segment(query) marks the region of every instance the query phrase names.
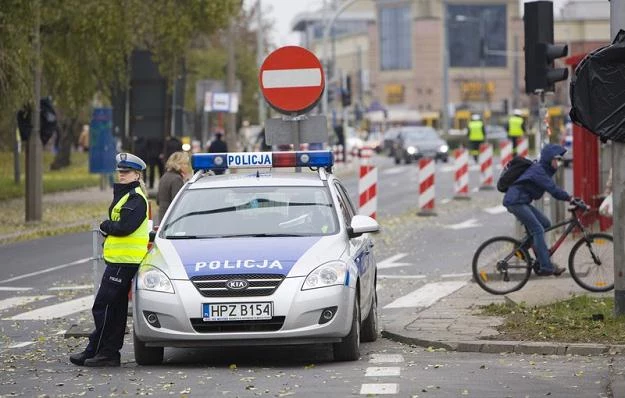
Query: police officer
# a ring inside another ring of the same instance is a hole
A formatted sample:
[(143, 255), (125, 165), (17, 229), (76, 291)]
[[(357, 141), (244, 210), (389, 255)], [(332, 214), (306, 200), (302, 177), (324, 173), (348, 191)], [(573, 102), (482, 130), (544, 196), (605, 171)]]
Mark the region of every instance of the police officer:
[(519, 109), (515, 109), (512, 115), (508, 118), (507, 129), (508, 138), (512, 141), (513, 147), (513, 153), (516, 154), (517, 152), (517, 148), (518, 140), (525, 135), (525, 122)]
[(119, 183), (114, 184), (113, 200), (109, 210), (109, 219), (100, 223), (100, 231), (104, 236), (103, 255), (106, 266), (92, 309), (95, 325), (95, 329), (89, 337), (89, 342), (85, 350), (70, 356), (70, 361), (76, 365), (94, 367), (120, 365), (120, 353), (126, 328), (128, 305), (128, 292), (139, 265), (147, 251), (148, 239), (148, 203), (145, 193), (145, 188), (141, 176), (146, 167), (145, 162), (137, 156), (127, 153), (119, 153), (116, 158)]
[(479, 150), (480, 144), (484, 142), (485, 138), (484, 125), (479, 114), (472, 114), (472, 120), (468, 124), (468, 134), (470, 154), (472, 155), (476, 163), (478, 162)]

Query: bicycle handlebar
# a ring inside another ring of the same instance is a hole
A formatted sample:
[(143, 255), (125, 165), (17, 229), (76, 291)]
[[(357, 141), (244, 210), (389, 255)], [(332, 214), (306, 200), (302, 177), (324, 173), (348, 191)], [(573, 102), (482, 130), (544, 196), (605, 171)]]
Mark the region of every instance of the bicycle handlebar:
[(570, 203), (572, 207), (568, 210), (573, 211), (580, 209), (586, 211), (590, 210), (590, 208), (582, 199), (578, 198), (575, 198), (570, 201)]

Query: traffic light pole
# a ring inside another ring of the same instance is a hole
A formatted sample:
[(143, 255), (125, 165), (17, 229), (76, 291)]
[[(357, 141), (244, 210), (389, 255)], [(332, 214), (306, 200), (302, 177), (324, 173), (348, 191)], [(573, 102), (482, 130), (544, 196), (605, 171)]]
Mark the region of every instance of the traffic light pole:
[[(545, 103), (545, 90), (536, 90), (539, 100), (539, 117), (537, 133), (536, 133), (534, 145), (536, 158), (539, 156), (543, 146), (543, 142), (545, 135), (545, 126), (544, 122), (547, 111)], [(536, 201), (536, 206), (539, 210), (543, 211), (544, 207), (544, 197)]]
[[(625, 315), (625, 214), (625, 143), (612, 141), (612, 179), (613, 213), (614, 263), (614, 309), (615, 315)], [(615, 38), (619, 30), (625, 28), (625, 0), (610, 0), (610, 14), (611, 36)]]

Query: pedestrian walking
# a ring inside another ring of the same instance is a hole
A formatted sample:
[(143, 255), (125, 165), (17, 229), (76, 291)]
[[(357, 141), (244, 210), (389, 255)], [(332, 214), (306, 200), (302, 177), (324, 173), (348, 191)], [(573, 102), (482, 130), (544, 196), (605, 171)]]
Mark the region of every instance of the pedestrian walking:
[(157, 203), (159, 207), (159, 213), (158, 222), (160, 223), (163, 219), (165, 214), (173, 199), (189, 177), (191, 172), (189, 155), (185, 152), (179, 151), (173, 153), (168, 159), (165, 166), (166, 170), (159, 183), (159, 187), (157, 195)]
[(157, 169), (159, 178), (163, 175), (163, 165), (164, 161), (161, 159), (161, 155), (163, 147), (164, 141), (162, 138), (152, 137), (147, 140), (147, 156), (148, 176), (149, 188), (153, 190), (154, 186), (155, 180), (158, 181), (155, 176)]
[(147, 252), (148, 239), (148, 204), (141, 172), (146, 168), (145, 162), (135, 155), (128, 153), (121, 153), (116, 156), (118, 183), (114, 183), (113, 200), (109, 209), (109, 219), (100, 223), (100, 232), (104, 236), (103, 255), (106, 266), (92, 309), (95, 326), (95, 330), (89, 335), (89, 343), (83, 352), (72, 354), (69, 359), (73, 363), (80, 366), (96, 367), (107, 366), (120, 366), (120, 354), (126, 329), (128, 306), (128, 294), (131, 282), (137, 271), (140, 263)]
[[(214, 140), (210, 144), (208, 150), (209, 153), (227, 153), (228, 151), (227, 143), (222, 139), (224, 135), (220, 132), (216, 132)], [(223, 169), (217, 169), (212, 171), (216, 174), (224, 174), (225, 170)]]
[(513, 146), (513, 154), (517, 155), (517, 145), (519, 139), (525, 136), (526, 127), (525, 126), (525, 120), (523, 119), (521, 110), (515, 109), (510, 117), (509, 117), (506, 128), (508, 137), (511, 141)]
[(476, 164), (478, 162), (479, 150), (480, 145), (485, 141), (485, 137), (484, 124), (479, 114), (472, 114), (472, 120), (468, 124), (468, 136), (470, 153), (473, 157)]

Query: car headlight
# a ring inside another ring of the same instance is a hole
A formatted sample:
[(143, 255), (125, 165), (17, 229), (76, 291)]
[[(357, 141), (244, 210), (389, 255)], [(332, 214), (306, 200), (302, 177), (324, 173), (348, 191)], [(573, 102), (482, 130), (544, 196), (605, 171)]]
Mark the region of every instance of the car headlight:
[(411, 155), (412, 155), (418, 152), (418, 148), (413, 146), (409, 146), (407, 149), (407, 153)]
[(348, 273), (346, 264), (339, 261), (326, 263), (318, 267), (307, 276), (302, 286), (302, 290), (306, 290), (337, 285), (342, 285), (346, 283)]
[(164, 272), (153, 266), (141, 266), (137, 274), (137, 289), (155, 291), (169, 293), (174, 293), (173, 285), (170, 280), (165, 274)]
[(448, 145), (444, 145), (446, 144), (439, 146), (439, 152), (444, 153), (448, 152), (449, 148)]

